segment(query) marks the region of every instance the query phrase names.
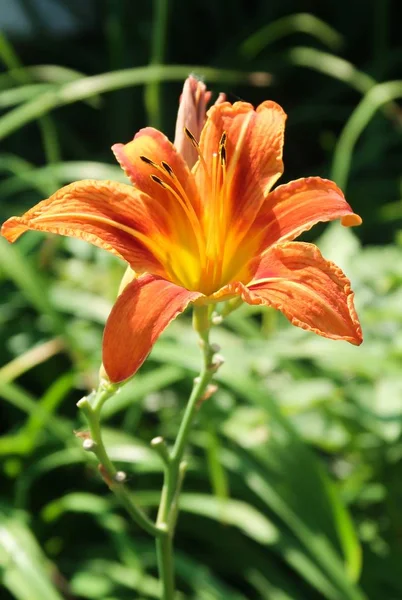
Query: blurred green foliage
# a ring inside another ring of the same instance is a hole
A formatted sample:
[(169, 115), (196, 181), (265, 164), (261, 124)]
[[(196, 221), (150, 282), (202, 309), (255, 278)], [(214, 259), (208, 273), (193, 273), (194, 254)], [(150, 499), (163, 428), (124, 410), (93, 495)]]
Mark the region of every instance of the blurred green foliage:
[[(127, 141), (142, 125), (155, 124), (172, 136), (180, 86), (189, 71), (201, 75), (215, 92), (257, 103), (270, 97), (283, 105), (289, 116), (285, 152), (285, 181), (310, 174), (335, 178), (344, 188), (350, 203), (364, 218), (364, 226), (353, 232), (336, 224), (309, 232), (306, 239), (316, 239), (324, 255), (341, 265), (352, 281), (365, 339), (361, 348), (322, 339), (292, 327), (277, 312), (242, 306), (211, 337), (222, 346), (226, 362), (219, 374), (219, 392), (202, 406), (194, 433), (177, 538), (177, 567), (180, 597), (201, 600), (400, 600), (402, 547), (402, 360), (401, 111), (402, 81), (398, 81), (402, 61), (396, 5), (388, 1), (326, 3), (258, 0), (219, 2), (213, 0), (134, 2), (53, 2), (71, 18), (70, 32), (56, 32), (54, 19), (28, 0), (20, 4), (33, 28), (24, 35), (0, 34), (0, 177), (0, 219), (18, 214), (65, 183), (87, 177), (125, 180), (107, 148), (116, 141)], [(74, 404), (97, 381), (103, 324), (112, 305), (125, 266), (106, 253), (74, 240), (28, 233), (13, 247), (0, 238), (1, 344), (0, 392), (2, 403), (0, 540), (1, 598), (22, 600), (101, 599), (158, 598), (154, 542), (130, 523), (109, 494), (72, 432), (83, 427)], [(200, 358), (188, 318), (182, 317), (168, 329), (137, 376), (103, 409), (109, 454), (129, 474), (129, 483), (143, 507), (154, 515), (161, 483), (161, 463), (148, 444), (156, 434), (172, 440)]]

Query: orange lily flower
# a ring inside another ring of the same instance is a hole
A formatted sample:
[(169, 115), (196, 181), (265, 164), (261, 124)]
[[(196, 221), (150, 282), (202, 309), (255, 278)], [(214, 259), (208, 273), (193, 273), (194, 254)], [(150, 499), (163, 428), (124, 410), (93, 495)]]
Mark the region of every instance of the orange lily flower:
[(67, 185), (20, 217), (12, 217), (3, 225), (2, 234), (12, 243), (28, 229), (44, 231), (81, 238), (111, 252), (126, 261), (138, 276), (126, 286), (116, 301), (106, 324), (103, 345), (103, 363), (111, 382), (120, 382), (133, 375), (141, 365), (159, 336), (172, 320), (191, 303), (204, 304), (219, 302), (239, 296), (247, 303), (270, 306), (280, 310), (293, 324), (328, 338), (345, 340), (357, 345), (362, 341), (361, 328), (354, 307), (350, 283), (339, 267), (324, 259), (314, 244), (291, 241), (318, 222), (340, 219), (344, 226), (360, 225), (361, 219), (352, 210), (341, 191), (333, 182), (317, 177), (300, 179), (272, 189), (283, 172), (282, 151), (286, 115), (279, 105), (268, 100), (256, 108), (245, 102), (220, 102), (209, 110), (199, 140), (186, 128), (186, 142), (199, 159), (192, 167), (191, 152), (186, 160), (161, 132), (148, 127), (139, 131), (130, 143), (113, 145), (114, 153), (133, 185), (107, 181), (84, 180)]

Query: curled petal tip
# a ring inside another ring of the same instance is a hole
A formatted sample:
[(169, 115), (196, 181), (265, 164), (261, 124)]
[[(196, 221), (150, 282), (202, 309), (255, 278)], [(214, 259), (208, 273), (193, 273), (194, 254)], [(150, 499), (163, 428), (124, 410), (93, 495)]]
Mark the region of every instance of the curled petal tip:
[(172, 320), (185, 310), (187, 306), (202, 295), (198, 292), (191, 292), (164, 279), (147, 274), (131, 281), (120, 294), (113, 308), (106, 324), (103, 340), (103, 363), (108, 379), (113, 383), (118, 383), (127, 379), (135, 374), (151, 350), (156, 341)]
[(3, 224), (1, 228), (0, 233), (8, 242), (13, 243), (25, 232), (28, 227), (25, 226), (21, 218), (17, 217), (12, 217)]
[(346, 227), (351, 227), (360, 226), (362, 223), (362, 218), (358, 215), (354, 213), (350, 214), (348, 214), (342, 217), (341, 220), (341, 224)]

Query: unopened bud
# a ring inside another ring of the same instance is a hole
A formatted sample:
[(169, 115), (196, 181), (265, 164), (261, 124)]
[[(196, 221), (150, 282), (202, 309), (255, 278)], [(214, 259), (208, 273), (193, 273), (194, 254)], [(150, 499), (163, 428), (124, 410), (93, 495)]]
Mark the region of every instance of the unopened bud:
[(212, 324), (216, 326), (221, 324), (223, 320), (223, 317), (217, 313), (216, 313), (212, 316), (211, 320)]
[(220, 345), (216, 343), (212, 343), (210, 346), (211, 351), (215, 354), (221, 351), (221, 346)]
[(123, 471), (117, 471), (114, 477), (114, 480), (118, 483), (123, 483), (126, 481), (127, 477), (126, 473)]
[(223, 356), (219, 354), (215, 354), (215, 355), (212, 360), (210, 368), (215, 371), (217, 370), (224, 364), (225, 360)]
[(96, 445), (96, 444), (93, 439), (89, 438), (85, 439), (84, 440), (82, 446), (85, 451), (92, 451), (95, 449)]
[(209, 384), (207, 387), (205, 392), (201, 399), (203, 401), (207, 400), (208, 399), (218, 390), (218, 386), (215, 384)]
[(158, 453), (163, 462), (167, 465), (168, 465), (170, 461), (170, 457), (168, 448), (166, 443), (163, 437), (161, 436), (156, 436), (158, 437), (153, 438), (150, 443), (151, 447)]
[(198, 376), (196, 377), (195, 377), (193, 381), (195, 385), (199, 384), (201, 380), (202, 379)]
[(81, 406), (86, 404), (88, 402), (88, 398), (87, 396), (83, 396), (76, 404), (78, 408), (81, 408)]

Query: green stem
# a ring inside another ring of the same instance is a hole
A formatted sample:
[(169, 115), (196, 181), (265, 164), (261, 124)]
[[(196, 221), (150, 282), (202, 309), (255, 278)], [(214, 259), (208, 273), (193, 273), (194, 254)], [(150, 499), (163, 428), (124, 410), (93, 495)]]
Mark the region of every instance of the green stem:
[(181, 422), (176, 440), (164, 470), (164, 482), (156, 525), (166, 531), (167, 535), (156, 540), (159, 574), (162, 585), (162, 600), (174, 600), (174, 578), (173, 547), (172, 543), (178, 512), (179, 496), (186, 466), (183, 457), (191, 428), (198, 406), (215, 372), (212, 363), (213, 351), (209, 343), (210, 316), (208, 307), (194, 307), (194, 327), (200, 336), (200, 343), (203, 355), (203, 366), (199, 377), (195, 379), (194, 385)]
[(87, 420), (90, 430), (91, 438), (93, 445), (90, 449), (97, 457), (101, 474), (106, 483), (119, 501), (125, 508), (135, 522), (152, 536), (163, 536), (164, 532), (159, 529), (143, 512), (134, 502), (128, 490), (122, 481), (119, 481), (117, 476), (118, 472), (116, 468), (108, 455), (102, 438), (100, 422), (100, 411), (103, 404), (115, 391), (112, 386), (109, 388), (101, 389), (91, 401), (86, 397), (81, 400), (77, 404), (84, 414)]
[(164, 465), (164, 480), (156, 523), (151, 521), (134, 502), (131, 495), (124, 484), (124, 474), (119, 473), (108, 455), (101, 436), (100, 415), (104, 402), (116, 392), (116, 386), (103, 382), (96, 393), (79, 401), (78, 405), (85, 415), (89, 425), (91, 438), (87, 448), (95, 454), (100, 464), (99, 468), (104, 480), (134, 521), (146, 531), (156, 538), (158, 568), (161, 585), (161, 600), (175, 600), (175, 585), (173, 551), (173, 540), (176, 522), (179, 510), (179, 498), (187, 464), (183, 459), (192, 424), (199, 405), (220, 363), (213, 364), (213, 356), (215, 351), (209, 342), (209, 333), (211, 325), (211, 312), (208, 306), (196, 307), (194, 309), (194, 329), (198, 332), (203, 356), (203, 365), (200, 375), (194, 381), (194, 385), (180, 425), (178, 434), (173, 448), (170, 452), (161, 436), (156, 438), (150, 443), (160, 456)]
[(161, 600), (174, 600), (175, 592), (174, 563), (173, 565), (173, 536), (167, 530), (165, 535), (161, 536), (156, 539), (156, 549), (159, 575), (162, 586)]

